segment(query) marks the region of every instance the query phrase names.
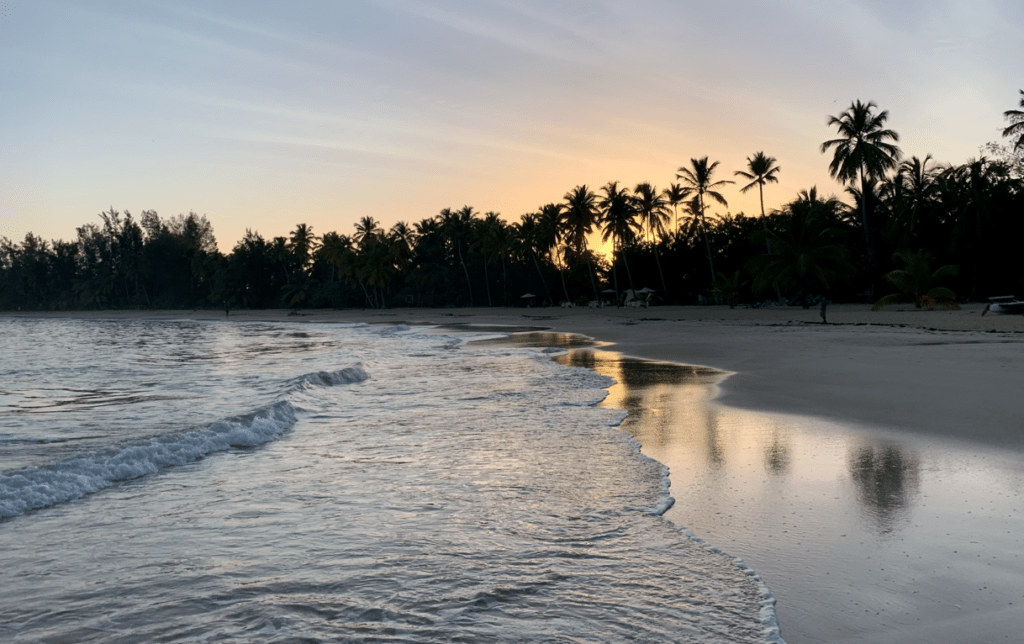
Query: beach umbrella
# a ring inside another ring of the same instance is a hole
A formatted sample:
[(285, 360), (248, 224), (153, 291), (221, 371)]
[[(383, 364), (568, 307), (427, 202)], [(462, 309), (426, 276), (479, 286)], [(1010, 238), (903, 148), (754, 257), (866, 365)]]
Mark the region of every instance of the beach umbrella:
[(618, 292), (614, 289), (606, 289), (600, 292), (610, 294), (615, 294)]
[(636, 293), (646, 294), (655, 292), (655, 290), (647, 287), (644, 287), (644, 288), (637, 290)]
[(529, 293), (522, 295), (521, 298), (522, 299), (532, 298), (536, 297), (536, 295)]

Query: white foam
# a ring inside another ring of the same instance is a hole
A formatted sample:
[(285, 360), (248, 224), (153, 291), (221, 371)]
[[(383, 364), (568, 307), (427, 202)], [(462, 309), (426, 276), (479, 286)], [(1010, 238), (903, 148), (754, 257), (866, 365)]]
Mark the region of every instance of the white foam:
[(115, 451), (72, 458), (53, 465), (0, 476), (0, 518), (19, 515), (29, 511), (76, 499), (123, 481), (152, 474), (163, 468), (192, 462), (209, 454), (230, 449), (256, 446), (273, 440), (296, 421), (294, 409), (290, 403), (283, 401), (244, 416), (218, 421), (205, 429), (174, 437), (161, 437), (142, 443), (125, 446)]
[(308, 389), (312, 387), (323, 387), (357, 383), (367, 380), (370, 376), (364, 369), (361, 363), (355, 366), (331, 372), (322, 371), (304, 375), (292, 380), (292, 388)]

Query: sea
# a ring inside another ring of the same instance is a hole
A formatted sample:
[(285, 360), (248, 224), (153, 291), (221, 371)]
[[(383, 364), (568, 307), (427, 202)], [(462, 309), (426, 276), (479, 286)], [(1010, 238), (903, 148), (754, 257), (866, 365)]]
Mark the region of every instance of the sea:
[(506, 335), (496, 330), (455, 331), (431, 326), (0, 317), (0, 642), (781, 642), (771, 593), (753, 570), (663, 516), (674, 502), (668, 468), (643, 454), (634, 438), (619, 427), (628, 412), (601, 405), (614, 381), (596, 371), (555, 361), (565, 348), (490, 341)]

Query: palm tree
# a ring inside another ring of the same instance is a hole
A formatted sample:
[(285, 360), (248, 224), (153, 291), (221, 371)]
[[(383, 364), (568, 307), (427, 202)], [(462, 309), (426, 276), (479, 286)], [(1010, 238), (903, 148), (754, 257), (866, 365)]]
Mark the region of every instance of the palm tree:
[(329, 282), (333, 283), (336, 275), (341, 278), (340, 270), (342, 265), (345, 260), (345, 254), (351, 251), (352, 242), (348, 237), (332, 231), (322, 235), (320, 252), (323, 259), (331, 268)]
[[(763, 198), (763, 188), (765, 183), (778, 183), (777, 173), (782, 169), (776, 165), (776, 158), (765, 155), (763, 151), (759, 151), (752, 157), (747, 157), (747, 167), (749, 171), (735, 171), (734, 175), (747, 179), (750, 183), (740, 189), (740, 193), (745, 193), (756, 185), (759, 191), (762, 220), (765, 232), (767, 233), (767, 228)], [(768, 254), (771, 254), (770, 240), (765, 235)]]
[(683, 211), (683, 219), (677, 232), (677, 237), (687, 240), (696, 245), (704, 235), (700, 212), (699, 199), (695, 196), (684, 202)]
[(547, 285), (538, 258), (538, 251), (543, 245), (538, 213), (528, 213), (521, 216), (521, 221), (514, 225), (516, 239), (521, 250), (531, 257), (547, 294), (549, 303), (553, 301), (550, 290)]
[(416, 234), (412, 227), (411, 228), (407, 222), (399, 221), (388, 231), (387, 237), (392, 246), (392, 249), (400, 263), (404, 264), (411, 256), (416, 243)]
[(562, 266), (558, 265), (557, 258), (559, 245), (563, 238), (564, 229), (562, 212), (564, 207), (560, 204), (550, 203), (541, 207), (538, 220), (540, 248), (542, 254), (547, 255), (558, 270), (566, 301), (570, 300), (564, 274), (567, 263), (563, 252)]
[(846, 232), (838, 225), (844, 205), (834, 197), (824, 200), (818, 199), (816, 188), (809, 191), (801, 191), (797, 200), (783, 207), (784, 221), (782, 230), (767, 232), (772, 237), (775, 253), (760, 255), (750, 260), (745, 269), (754, 276), (752, 287), (755, 292), (798, 290), (806, 309), (808, 305), (807, 297), (814, 288), (828, 289), (838, 280), (847, 280), (856, 270), (848, 260), (849, 252), (845, 244)]
[(712, 283), (716, 277), (708, 234), (708, 229), (705, 216), (706, 209), (703, 196), (707, 195), (724, 206), (728, 205), (726, 199), (717, 191), (723, 186), (735, 182), (728, 180), (712, 181), (714, 172), (718, 165), (718, 161), (709, 164), (709, 158), (706, 156), (700, 159), (691, 158), (691, 167), (679, 167), (677, 177), (685, 184), (683, 188), (687, 196), (695, 194), (697, 201), (697, 213), (700, 219), (704, 235), (711, 272)]
[(468, 241), (476, 214), (471, 206), (465, 206), (456, 212), (446, 207), (438, 216), (442, 230), (449, 244), (453, 248), (465, 275), (469, 297), (469, 306), (474, 307), (471, 281), (469, 272), (463, 256), (462, 248)]
[(886, 280), (898, 288), (900, 292), (883, 297), (871, 307), (874, 312), (887, 304), (894, 304), (904, 299), (914, 302), (916, 309), (926, 308), (931, 311), (937, 304), (946, 309), (958, 310), (955, 293), (948, 288), (932, 286), (934, 282), (944, 277), (956, 276), (959, 272), (959, 265), (946, 265), (932, 272), (931, 265), (935, 258), (926, 248), (915, 252), (908, 249), (903, 249), (895, 252), (892, 257), (903, 262), (905, 268), (892, 271), (884, 276)]
[[(838, 116), (829, 116), (828, 126), (836, 126), (839, 137), (822, 143), (820, 147), (822, 154), (834, 147), (834, 155), (829, 167), (830, 175), (843, 183), (852, 184), (859, 176), (861, 181), (861, 193), (866, 192), (868, 178), (881, 178), (885, 172), (895, 167), (901, 155), (900, 148), (893, 143), (899, 140), (898, 133), (890, 129), (885, 129), (884, 125), (888, 117), (888, 111), (872, 112), (878, 106), (873, 102), (863, 103), (856, 99), (850, 107)], [(867, 219), (866, 200), (861, 201), (862, 220), (869, 261), (874, 264), (873, 249)]]
[(983, 158), (971, 159), (962, 166), (950, 167), (943, 172), (939, 179), (944, 203), (950, 210), (952, 230), (952, 250), (965, 259), (970, 273), (971, 297), (977, 299), (979, 295), (980, 277), (985, 264), (985, 239), (993, 239), (1000, 210), (1000, 206), (1012, 185), (1006, 167)]
[(301, 222), (290, 234), (288, 242), (288, 249), (293, 254), (295, 261), (299, 268), (300, 274), (305, 275), (312, 257), (319, 244), (319, 238), (313, 234), (313, 227)]
[(687, 191), (679, 184), (672, 183), (663, 192), (667, 204), (673, 208), (673, 235), (677, 234), (679, 230), (677, 207), (687, 198)]
[(273, 238), (271, 242), (272, 253), (275, 259), (281, 266), (286, 278), (286, 284), (291, 284), (291, 279), (289, 267), (291, 256), (288, 246), (288, 241), (285, 237), (279, 236)]
[(665, 225), (669, 218), (667, 207), (667, 200), (664, 193), (659, 193), (656, 188), (649, 183), (645, 182), (637, 185), (634, 190), (634, 204), (641, 226), (646, 225), (654, 241), (653, 246), (656, 262), (663, 288), (663, 294), (667, 297), (667, 285), (660, 262), (658, 246), (665, 233)]
[(507, 225), (498, 212), (486, 212), (483, 219), (478, 221), (475, 238), (477, 247), (483, 258), (484, 273), (487, 286), (488, 305), (493, 306), (491, 298), (488, 265), (492, 257), (497, 257), (501, 260), (503, 276), (503, 303), (507, 306), (507, 274), (505, 270), (505, 258), (508, 238)]
[(355, 224), (356, 232), (353, 236), (354, 242), (358, 245), (362, 245), (367, 237), (379, 235), (384, 232), (379, 223), (371, 216), (364, 216)]
[[(1016, 137), (1016, 141), (1013, 142), (1014, 149), (1024, 150), (1024, 109), (1021, 110), (1008, 110), (1004, 113), (1004, 117), (1011, 123), (1003, 130), (1002, 137)], [(1024, 90), (1020, 90), (1021, 97), (1020, 102), (1020, 107), (1024, 108)]]
[[(563, 225), (565, 232), (565, 239), (578, 256), (585, 256), (588, 244), (587, 236), (593, 232), (593, 227), (599, 216), (597, 202), (597, 195), (585, 185), (578, 185), (572, 190), (566, 193), (563, 198), (566, 206), (563, 215)], [(600, 300), (600, 296), (594, 275), (592, 262), (587, 261), (588, 270), (595, 295), (595, 299)]]
[(934, 167), (928, 167), (932, 159), (930, 153), (923, 160), (915, 155), (900, 164), (895, 178), (887, 188), (887, 193), (893, 213), (893, 217), (888, 227), (887, 234), (898, 239), (898, 246), (905, 247), (910, 241), (923, 213), (934, 203), (937, 190), (937, 173)]
[(613, 242), (613, 256), (612, 265), (616, 294), (619, 291), (615, 266), (615, 252), (620, 253), (626, 267), (631, 289), (635, 290), (628, 262), (625, 251), (625, 247), (634, 242), (639, 225), (635, 218), (635, 209), (633, 201), (627, 189), (619, 189), (617, 181), (611, 181), (602, 188), (604, 195), (598, 204), (601, 211), (602, 240), (607, 241), (610, 237)]

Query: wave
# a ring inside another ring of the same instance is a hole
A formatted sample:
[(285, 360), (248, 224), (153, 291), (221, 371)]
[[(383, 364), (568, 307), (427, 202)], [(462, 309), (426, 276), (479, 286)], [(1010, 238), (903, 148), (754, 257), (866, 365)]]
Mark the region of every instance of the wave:
[(301, 376), (290, 381), (290, 390), (303, 389), (308, 389), (316, 387), (326, 387), (344, 384), (352, 384), (364, 381), (370, 377), (361, 364), (355, 366), (331, 372), (320, 371)]
[[(276, 439), (296, 422), (296, 408), (286, 399), (246, 414), (216, 421), (203, 429), (171, 436), (163, 436), (97, 453), (67, 459), (53, 464), (0, 475), (0, 519), (74, 500), (124, 481), (140, 478), (170, 467), (188, 464), (213, 453), (234, 449), (254, 447)], [(291, 380), (288, 391), (357, 383), (370, 378), (362, 365), (331, 372), (314, 372)]]

